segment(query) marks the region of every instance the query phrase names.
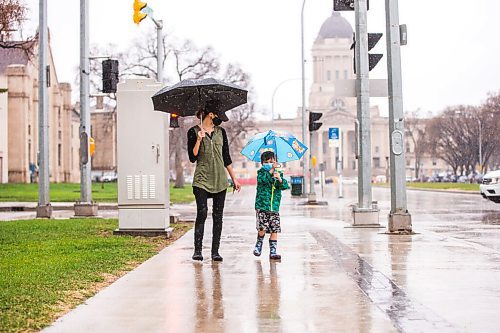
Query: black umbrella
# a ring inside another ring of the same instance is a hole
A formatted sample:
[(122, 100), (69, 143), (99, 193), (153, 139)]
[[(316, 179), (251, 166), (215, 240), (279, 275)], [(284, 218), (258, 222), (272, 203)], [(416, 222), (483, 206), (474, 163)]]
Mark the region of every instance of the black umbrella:
[(221, 81), (212, 78), (197, 80), (184, 80), (172, 86), (163, 88), (152, 96), (154, 110), (175, 114), (179, 116), (193, 116), (198, 110), (203, 109), (208, 105), (215, 106), (216, 110), (224, 115), (223, 113), (247, 102), (247, 91), (234, 84)]

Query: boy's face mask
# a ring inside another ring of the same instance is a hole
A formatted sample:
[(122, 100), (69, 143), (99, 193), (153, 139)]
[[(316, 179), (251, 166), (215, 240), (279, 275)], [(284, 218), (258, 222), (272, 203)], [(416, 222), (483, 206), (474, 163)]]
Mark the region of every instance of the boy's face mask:
[(269, 171), (272, 169), (273, 165), (273, 163), (266, 162), (262, 164), (264, 165), (263, 166), (264, 170)]

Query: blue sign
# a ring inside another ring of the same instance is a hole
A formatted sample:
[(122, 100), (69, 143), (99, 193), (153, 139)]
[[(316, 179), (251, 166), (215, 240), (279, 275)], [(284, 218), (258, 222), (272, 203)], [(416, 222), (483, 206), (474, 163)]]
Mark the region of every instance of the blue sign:
[(338, 128), (329, 128), (329, 139), (332, 140), (339, 140), (340, 134), (339, 135), (340, 129)]

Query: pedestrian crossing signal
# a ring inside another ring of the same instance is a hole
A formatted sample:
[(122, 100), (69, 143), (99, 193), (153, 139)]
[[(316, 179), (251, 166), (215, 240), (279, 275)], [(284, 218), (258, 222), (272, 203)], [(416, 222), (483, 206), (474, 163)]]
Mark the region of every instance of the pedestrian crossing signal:
[(142, 12), (142, 8), (143, 10), (147, 5), (147, 3), (146, 2), (142, 2), (138, 0), (134, 0), (133, 7), (134, 11), (133, 18), (134, 23), (138, 25), (139, 23), (147, 17), (147, 14)]
[(171, 113), (173, 114), (170, 114), (170, 128), (179, 128), (179, 116), (175, 114)]

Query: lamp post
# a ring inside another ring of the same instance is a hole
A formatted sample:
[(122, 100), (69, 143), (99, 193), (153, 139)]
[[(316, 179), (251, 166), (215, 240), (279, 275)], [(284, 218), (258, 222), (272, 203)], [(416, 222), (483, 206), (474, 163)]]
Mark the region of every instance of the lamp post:
[(296, 80), (300, 80), (302, 78), (290, 78), (280, 82), (275, 88), (272, 95), (271, 115), (271, 121), (273, 126), (274, 124), (274, 101), (275, 95), (278, 89), (284, 84), (288, 82)]
[[(305, 89), (305, 62), (304, 39), (304, 11), (306, 0), (303, 1), (301, 12), (301, 70), (302, 76), (301, 74), (302, 84), (302, 109), (301, 107), (302, 113), (302, 142), (307, 146), (306, 139), (306, 122)], [(306, 163), (307, 159), (304, 159), (303, 162), (304, 190), (305, 190), (307, 170), (307, 165)]]
[(478, 171), (482, 173), (482, 166), (483, 162), (482, 161), (482, 124), (480, 118), (477, 118), (479, 133), (479, 168), (480, 170)]

